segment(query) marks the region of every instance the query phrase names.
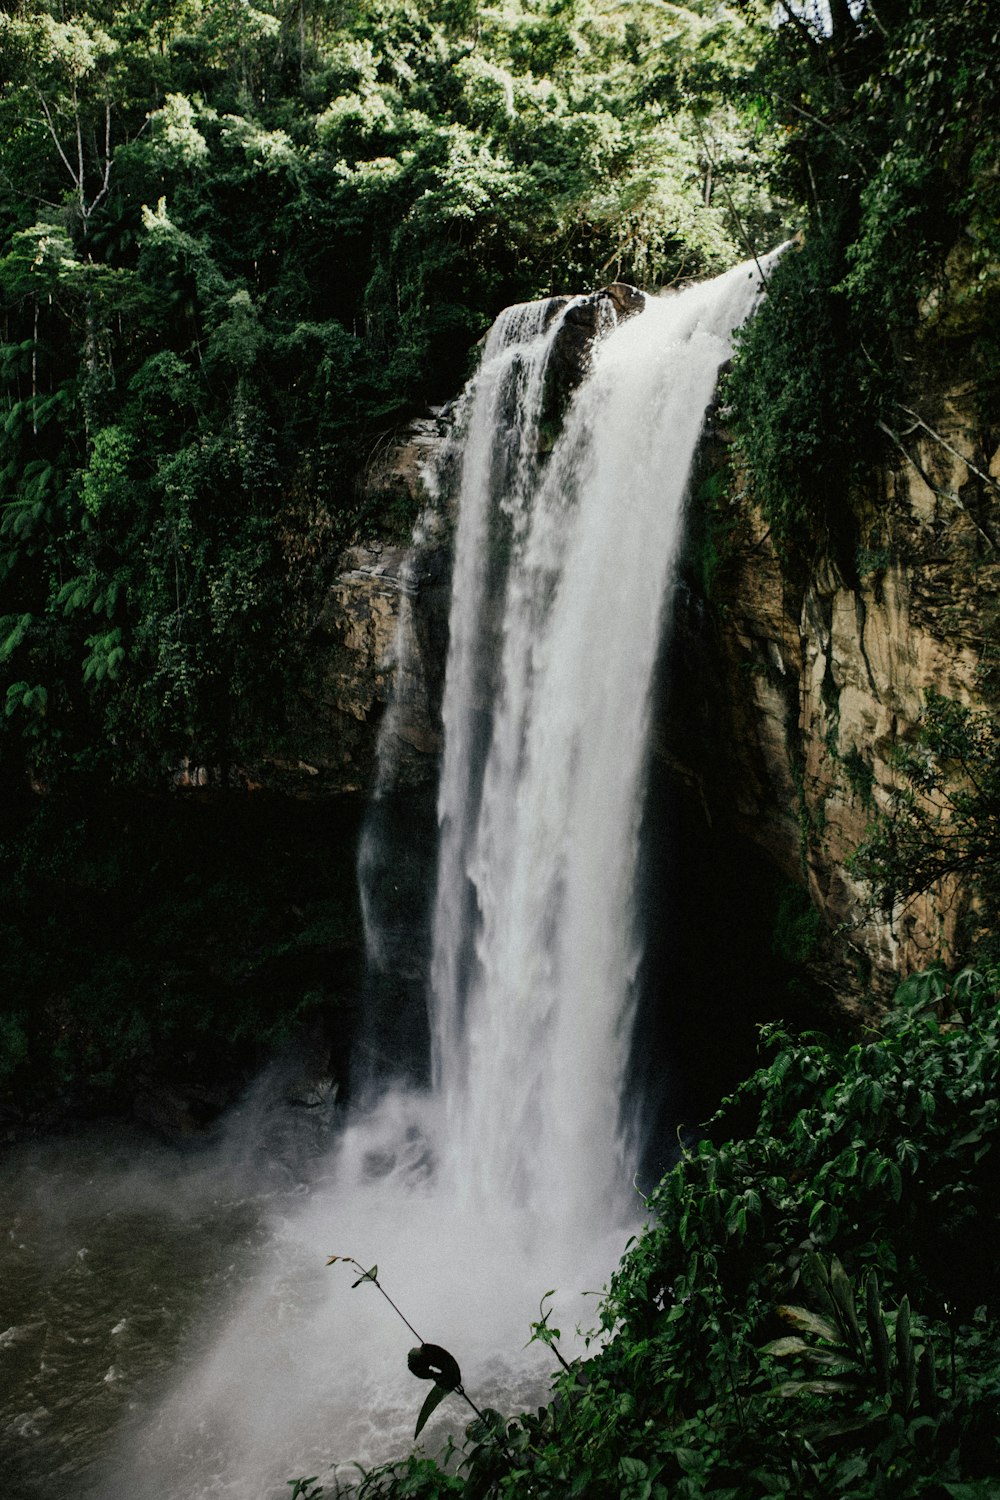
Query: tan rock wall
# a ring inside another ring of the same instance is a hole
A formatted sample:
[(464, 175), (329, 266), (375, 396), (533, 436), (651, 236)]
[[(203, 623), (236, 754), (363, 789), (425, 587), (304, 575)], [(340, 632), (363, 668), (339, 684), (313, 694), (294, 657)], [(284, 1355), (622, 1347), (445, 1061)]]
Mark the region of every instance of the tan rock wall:
[(829, 563), (816, 567), (805, 582), (792, 583), (756, 510), (745, 510), (736, 549), (721, 580), (720, 637), (732, 699), (731, 717), (732, 811), (741, 831), (767, 850), (782, 869), (806, 882), (828, 925), (882, 975), (909, 970), (938, 953), (951, 954), (965, 897), (952, 885), (887, 916), (871, 911), (867, 888), (849, 871), (848, 858), (861, 841), (875, 807), (885, 808), (896, 779), (892, 753), (899, 742), (914, 738), (929, 689), (967, 703), (981, 700), (984, 650), (996, 621), (1000, 584), (1000, 492), (989, 478), (1000, 469), (1000, 453), (984, 453), (968, 391), (943, 396), (921, 424), (904, 411), (892, 448), (893, 460), (883, 477), (883, 493), (863, 508), (857, 576), (849, 579)]
[[(448, 519), (430, 514), (421, 545), (414, 554), (408, 541), (368, 540), (350, 548), (338, 559), (338, 569), (314, 621), (287, 704), (287, 724), (281, 743), (264, 752), (253, 769), (261, 784), (294, 795), (311, 797), (370, 792), (375, 785), (378, 745), (394, 679), (403, 679), (389, 727), (399, 785), (419, 785), (434, 780), (440, 743), (439, 704), (446, 654), (450, 564)], [(419, 420), (384, 445), (369, 465), (366, 484), (375, 514), (390, 517), (395, 505), (409, 515), (430, 499), (428, 486), (444, 428), (436, 418)], [(405, 631), (402, 644), (397, 635), (402, 614)], [(400, 673), (400, 644), (406, 661)]]

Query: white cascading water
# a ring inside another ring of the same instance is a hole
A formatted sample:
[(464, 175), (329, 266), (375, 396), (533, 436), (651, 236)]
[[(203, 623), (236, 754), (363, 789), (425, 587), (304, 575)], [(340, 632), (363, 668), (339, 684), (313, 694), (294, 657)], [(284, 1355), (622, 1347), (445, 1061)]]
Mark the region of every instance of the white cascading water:
[[(541, 1397), (552, 1357), (538, 1345), (523, 1349), (543, 1292), (558, 1287), (556, 1326), (592, 1325), (596, 1306), (578, 1299), (606, 1282), (641, 1211), (633, 1180), (626, 1078), (640, 942), (633, 907), (653, 675), (675, 569), (689, 467), (732, 331), (750, 314), (761, 282), (750, 264), (660, 300), (599, 337), (552, 452), (541, 457), (545, 365), (568, 301), (511, 308), (495, 325), (460, 409), (461, 475), (444, 717), (445, 753), (439, 797), (440, 842), (431, 981), (432, 1088), (391, 1088), (371, 1111), (347, 1124), (307, 1186), (276, 1199), (269, 1245), (255, 1254), (252, 1276), (156, 1414), (128, 1438), (103, 1493), (161, 1500), (230, 1496), (253, 1500), (285, 1494), (289, 1477), (404, 1452), (426, 1389), (405, 1371), (412, 1337), (372, 1286), (351, 1289), (348, 1268), (323, 1264), (330, 1253), (378, 1263), (380, 1280), (424, 1339), (451, 1349), (471, 1395), (502, 1408)], [(425, 1432), (431, 1445), (447, 1420), (465, 1422), (458, 1400), (446, 1402)]]

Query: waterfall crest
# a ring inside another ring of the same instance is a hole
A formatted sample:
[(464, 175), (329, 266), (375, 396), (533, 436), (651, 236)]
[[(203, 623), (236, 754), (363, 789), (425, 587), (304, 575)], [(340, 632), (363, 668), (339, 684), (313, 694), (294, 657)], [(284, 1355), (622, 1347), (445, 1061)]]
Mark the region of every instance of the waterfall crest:
[[(379, 1277), (424, 1339), (450, 1347), (478, 1399), (507, 1408), (544, 1397), (547, 1353), (521, 1350), (545, 1287), (561, 1288), (556, 1319), (564, 1330), (594, 1322), (594, 1305), (575, 1300), (608, 1279), (641, 1206), (632, 1187), (635, 1122), (626, 1086), (640, 946), (634, 902), (653, 676), (674, 578), (691, 459), (733, 329), (749, 315), (761, 284), (754, 265), (744, 265), (713, 281), (646, 303), (642, 312), (599, 334), (553, 443), (546, 370), (572, 298), (508, 309), (492, 331), (458, 413), (459, 491), (438, 813), (440, 833), (430, 982), (431, 1088), (394, 1087), (342, 1128), (321, 1168), (296, 1199), (275, 1205), (270, 1237), (241, 1298), (146, 1429), (106, 1492), (163, 1496), (271, 1500), (294, 1473), (328, 1474), (332, 1462), (386, 1457), (405, 1449), (423, 1392), (405, 1371), (412, 1338), (374, 1291), (322, 1263), (329, 1252), (379, 1264)], [(447, 1402), (426, 1433), (447, 1420)]]

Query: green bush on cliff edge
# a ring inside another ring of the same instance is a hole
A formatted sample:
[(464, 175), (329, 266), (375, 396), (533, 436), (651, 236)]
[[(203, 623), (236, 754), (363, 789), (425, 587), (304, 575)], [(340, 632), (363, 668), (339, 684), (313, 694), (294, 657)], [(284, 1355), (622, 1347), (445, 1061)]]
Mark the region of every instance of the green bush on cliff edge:
[[(773, 270), (766, 302), (743, 336), (728, 390), (735, 435), (754, 495), (785, 555), (809, 561), (821, 551), (849, 569), (856, 544), (849, 497), (879, 459), (900, 456), (891, 436), (908, 425), (900, 403), (914, 405), (913, 382), (932, 385), (957, 359), (976, 392), (984, 427), (997, 420), (1000, 367), (996, 337), (1000, 250), (996, 210), (1000, 77), (994, 65), (1000, 38), (996, 7), (981, 0), (887, 0), (858, 4), (835, 0), (832, 27), (822, 23), (820, 6), (781, 5), (784, 21), (773, 28), (746, 85), (762, 114), (784, 131), (775, 169), (775, 186), (800, 208), (805, 242)], [(754, 0), (744, 0), (742, 10), (762, 9)]]

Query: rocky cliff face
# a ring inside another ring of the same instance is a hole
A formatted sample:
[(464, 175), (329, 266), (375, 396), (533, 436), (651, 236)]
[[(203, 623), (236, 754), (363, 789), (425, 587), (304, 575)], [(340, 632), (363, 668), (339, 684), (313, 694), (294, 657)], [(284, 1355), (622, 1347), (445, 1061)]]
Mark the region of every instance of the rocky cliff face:
[[(390, 731), (401, 786), (434, 782), (440, 740), (439, 708), (446, 655), (451, 556), (449, 516), (427, 509), (419, 545), (372, 536), (349, 548), (338, 560), (338, 571), (322, 602), (303, 653), (303, 666), (287, 700), (285, 729), (280, 743), (262, 747), (248, 774), (255, 784), (280, 793), (311, 798), (370, 792), (375, 784), (378, 741), (394, 678), (399, 678), (397, 630), (401, 612), (407, 621), (406, 671)], [(402, 429), (370, 465), (365, 484), (378, 511), (385, 514), (400, 503), (410, 514), (427, 506), (432, 475), (448, 427), (445, 416), (417, 420)]]
[[(703, 795), (708, 809), (763, 849), (788, 878), (804, 882), (828, 929), (842, 938), (841, 958), (853, 951), (857, 976), (887, 977), (953, 951), (964, 898), (953, 883), (886, 916), (871, 910), (865, 885), (852, 875), (848, 862), (876, 808), (885, 808), (896, 779), (892, 753), (900, 742), (913, 741), (929, 690), (966, 703), (980, 699), (985, 640), (997, 617), (1000, 579), (1000, 452), (982, 438), (968, 385), (956, 384), (901, 416), (901, 430), (887, 437), (888, 462), (858, 506), (860, 541), (853, 577), (826, 561), (796, 580), (783, 565), (758, 512), (744, 503), (731, 557), (719, 578), (712, 636), (725, 698), (707, 714), (726, 743), (712, 752)], [(842, 964), (837, 989), (850, 988), (850, 975)]]
[[(867, 496), (855, 501), (860, 540), (851, 576), (828, 560), (797, 576), (783, 563), (754, 505), (742, 501), (735, 536), (709, 602), (682, 588), (665, 705), (656, 733), (659, 756), (715, 838), (730, 836), (758, 853), (785, 879), (806, 889), (835, 940), (826, 946), (827, 977), (840, 995), (863, 982), (907, 970), (953, 946), (964, 897), (954, 887), (937, 891), (888, 917), (871, 910), (867, 889), (848, 864), (876, 808), (886, 806), (895, 778), (893, 748), (914, 737), (929, 690), (966, 702), (978, 699), (985, 636), (1000, 610), (1000, 459), (978, 429), (970, 387), (954, 379), (900, 417), (900, 431), (887, 436), (887, 461)], [(441, 739), (439, 709), (446, 653), (451, 521), (446, 503), (428, 513), (418, 549), (373, 542), (350, 549), (317, 621), (311, 664), (293, 705), (289, 753), (269, 757), (266, 780), (306, 795), (370, 789), (374, 784), (377, 741), (394, 673), (400, 689), (387, 734), (396, 786), (431, 786)], [(381, 493), (423, 501), (445, 439), (446, 421), (417, 422), (386, 450), (370, 480)], [(602, 319), (638, 311), (642, 299), (629, 288), (614, 287), (576, 304), (554, 366), (553, 410), (563, 405), (585, 366), (587, 347)], [(403, 661), (396, 634), (403, 613)]]
[[(376, 781), (379, 738), (384, 725), (382, 752), (394, 787), (426, 787), (436, 780), (441, 742), (440, 708), (446, 657), (453, 521), (447, 476), (438, 471), (448, 460), (449, 411), (405, 426), (370, 465), (365, 481), (374, 512), (386, 514), (399, 502), (409, 512), (423, 512), (413, 543), (369, 539), (347, 550), (314, 625), (306, 667), (289, 703), (287, 728), (282, 745), (265, 751), (248, 774), (267, 788), (306, 797), (371, 791)], [(557, 427), (573, 390), (583, 377), (593, 337), (612, 320), (620, 321), (642, 309), (643, 293), (617, 282), (587, 297), (573, 299), (550, 361), (546, 406), (552, 427)], [(384, 720), (391, 696), (392, 717)]]

